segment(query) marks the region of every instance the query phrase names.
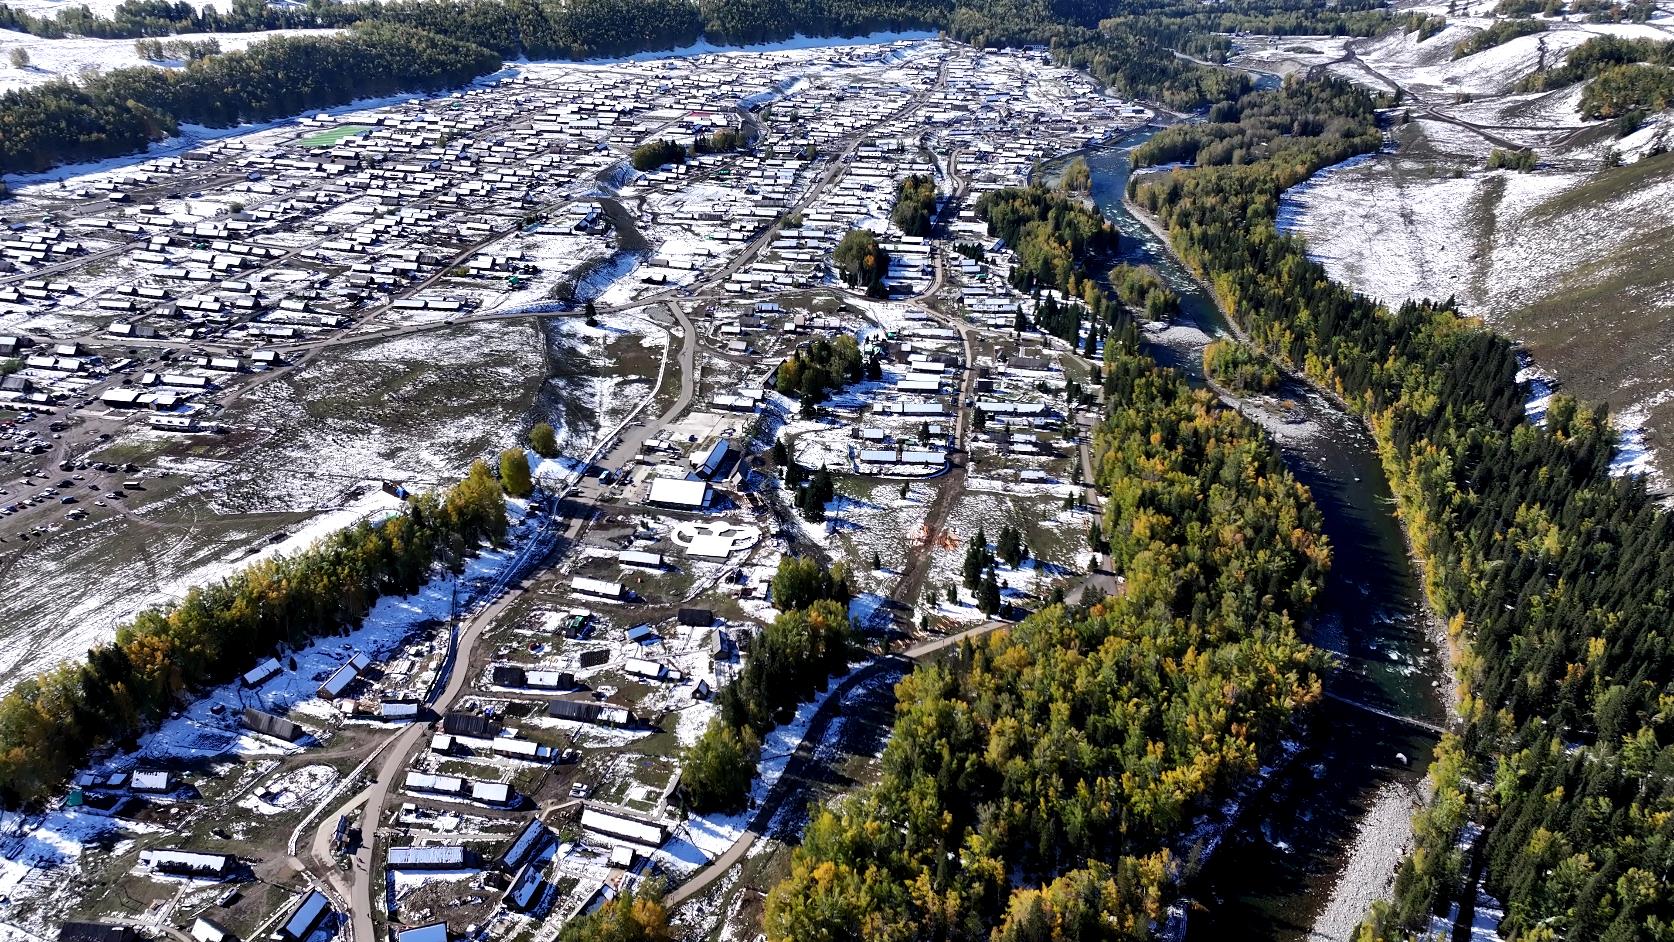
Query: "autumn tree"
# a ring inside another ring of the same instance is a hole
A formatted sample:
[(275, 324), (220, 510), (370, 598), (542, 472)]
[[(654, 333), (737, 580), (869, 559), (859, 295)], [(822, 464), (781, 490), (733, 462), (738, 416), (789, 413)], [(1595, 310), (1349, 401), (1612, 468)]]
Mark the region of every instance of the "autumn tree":
[(903, 179), (897, 189), (896, 201), (891, 214), (891, 220), (907, 236), (922, 237), (930, 234), (936, 207), (936, 187), (933, 177), (923, 174), (914, 174)]
[(1064, 190), (1074, 193), (1085, 193), (1091, 190), (1091, 174), (1089, 166), (1085, 158), (1076, 157), (1065, 170), (1060, 180), (1059, 186)]
[(666, 910), (659, 895), (642, 884), (639, 888), (607, 900), (596, 910), (576, 917), (564, 925), (557, 937), (560, 942), (671, 942), (672, 936)]

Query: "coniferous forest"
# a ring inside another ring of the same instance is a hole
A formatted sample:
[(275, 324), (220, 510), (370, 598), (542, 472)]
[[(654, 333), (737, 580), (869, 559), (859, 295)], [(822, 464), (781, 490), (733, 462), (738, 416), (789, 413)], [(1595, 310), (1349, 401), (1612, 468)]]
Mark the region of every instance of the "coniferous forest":
[(1308, 612), (1330, 562), (1317, 511), (1255, 426), (1130, 349), (1110, 344), (1105, 375), (1113, 406), (1097, 435), (1100, 483), (1109, 493), (1104, 523), (1115, 567), (1127, 577), (1125, 592), (1074, 612), (1054, 606), (962, 649), (951, 665), (920, 668), (898, 686), (897, 716), (878, 785), (814, 818), (784, 880), (767, 899), (768, 939), (1037, 939), (1043, 919), (1086, 928), (1057, 938), (1147, 939), (1184, 862), (1181, 833), (1195, 816), (1214, 807), (1273, 756), (1296, 715), (1319, 697), (1323, 656), (1297, 638), (1294, 621)]
[[(1508, 908), (1500, 934), (1507, 939), (1669, 939), (1674, 912), (1666, 881), (1674, 848), (1674, 729), (1670, 728), (1674, 651), (1668, 639), (1670, 589), (1674, 587), (1674, 519), (1647, 495), (1639, 479), (1614, 479), (1607, 471), (1615, 440), (1604, 411), (1558, 396), (1541, 426), (1525, 421), (1512, 344), (1457, 314), (1448, 303), (1410, 303), (1392, 311), (1333, 282), (1274, 221), (1279, 193), (1322, 167), (1378, 146), (1372, 96), (1343, 82), (1317, 80), (1242, 99), (1211, 126), (1158, 137), (1158, 156), (1195, 140), (1202, 166), (1133, 185), (1133, 197), (1167, 224), (1176, 249), (1212, 286), (1222, 305), (1261, 348), (1340, 396), (1373, 430), (1407, 530), (1421, 557), (1430, 602), (1448, 621), (1463, 689), (1464, 731), (1446, 740), (1431, 773), (1437, 797), (1418, 821), (1417, 848), (1399, 870), (1393, 903), (1379, 904), (1361, 931), (1363, 940), (1410, 938), (1471, 891), (1466, 878), (1480, 862), (1487, 886)], [(1261, 152), (1216, 150), (1205, 141), (1262, 140)], [(1461, 844), (1467, 820), (1487, 828), (1480, 843)]]

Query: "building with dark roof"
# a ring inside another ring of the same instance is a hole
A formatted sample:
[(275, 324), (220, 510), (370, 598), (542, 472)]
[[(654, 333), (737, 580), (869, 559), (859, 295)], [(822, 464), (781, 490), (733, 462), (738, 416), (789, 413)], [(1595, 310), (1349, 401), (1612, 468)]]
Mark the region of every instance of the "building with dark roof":
[(290, 742), (295, 742), (305, 734), (305, 730), (298, 723), (252, 708), (246, 708), (242, 716), (244, 725), (254, 731)]
[(490, 717), (478, 714), (466, 713), (454, 711), (446, 714), (443, 719), (443, 731), (448, 735), (490, 739), (498, 736), (502, 729), (502, 724)]
[(58, 942), (140, 942), (141, 937), (135, 929), (126, 925), (86, 922), (66, 922), (61, 924), (57, 936)]

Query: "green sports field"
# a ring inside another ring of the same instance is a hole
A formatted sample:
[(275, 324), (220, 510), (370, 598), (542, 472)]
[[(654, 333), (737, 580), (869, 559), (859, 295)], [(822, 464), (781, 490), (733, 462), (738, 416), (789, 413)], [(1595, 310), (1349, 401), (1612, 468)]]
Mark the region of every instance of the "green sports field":
[(300, 138), (298, 142), (301, 146), (312, 148), (332, 147), (348, 138), (353, 137), (371, 130), (371, 126), (350, 124), (339, 126)]

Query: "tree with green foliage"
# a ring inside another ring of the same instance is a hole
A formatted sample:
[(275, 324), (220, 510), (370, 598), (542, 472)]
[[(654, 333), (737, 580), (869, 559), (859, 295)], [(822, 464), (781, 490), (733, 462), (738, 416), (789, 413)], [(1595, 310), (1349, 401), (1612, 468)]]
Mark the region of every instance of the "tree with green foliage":
[(554, 427), (550, 424), (543, 421), (535, 424), (531, 430), (530, 437), (530, 446), (539, 455), (544, 458), (556, 458), (559, 454), (559, 448)]
[(83, 662), (69, 662), (19, 683), (0, 700), (0, 804), (37, 806), (48, 799), (94, 751), (133, 741), (177, 708), (182, 699), (210, 686), (230, 682), (282, 645), (294, 646), (359, 625), (380, 597), (415, 593), (431, 575), (436, 562), (457, 562), (481, 544), (502, 542), (507, 527), (502, 490), (485, 462), (475, 461), (464, 479), (446, 492), (413, 494), (402, 512), (375, 524), (364, 522), (329, 535), (299, 553), (256, 561), (219, 581), (189, 590), (180, 601), (140, 612), (111, 639), (92, 648)]
[(746, 805), (751, 782), (760, 759), (760, 741), (752, 727), (731, 727), (718, 716), (712, 719), (699, 739), (685, 752), (681, 765), (681, 785), (690, 808), (700, 813), (741, 811)]
[(840, 242), (834, 253), (834, 262), (844, 283), (864, 290), (868, 296), (883, 297), (887, 292), (882, 280), (888, 274), (889, 262), (887, 254), (870, 231), (856, 228), (849, 231)]
[(1241, 342), (1229, 339), (1219, 339), (1206, 346), (1203, 355), (1205, 374), (1214, 381), (1235, 392), (1261, 394), (1271, 392), (1279, 386), (1280, 374), (1272, 361)]
[(1514, 39), (1543, 32), (1547, 27), (1543, 21), (1525, 18), (1494, 19), (1487, 28), (1477, 31), (1454, 47), (1452, 58), (1456, 60), (1499, 46)]
[(1486, 170), (1508, 169), (1526, 173), (1535, 170), (1539, 160), (1531, 148), (1521, 148), (1513, 150), (1494, 148), (1486, 162)]
[(976, 594), (979, 609), (986, 615), (991, 617), (1000, 611), (1002, 604), (1001, 594), (995, 572), (991, 569), (986, 571), (981, 581)]
[(794, 716), (796, 705), (812, 696), (831, 674), (844, 671), (854, 640), (845, 604), (832, 599), (819, 599), (803, 609), (784, 610), (752, 641), (750, 657), (734, 680), (722, 688), (718, 696), (719, 717), (725, 724), (739, 728), (749, 727), (761, 735)]
[(75, 81), (59, 80), (0, 93), (0, 121), (8, 130), (0, 136), (0, 173), (39, 171), (63, 162), (105, 158), (142, 150), (151, 142), (176, 133), (182, 121), (221, 128), (269, 120), (366, 97), (435, 90), (460, 84), (500, 68), (501, 57), (483, 46), (394, 23), (365, 20), (330, 36), (276, 36), (253, 43), (244, 49), (198, 59), (182, 69), (159, 70), (148, 65), (113, 69)]
[(853, 595), (845, 568), (841, 563), (828, 567), (813, 557), (786, 556), (781, 558), (770, 585), (774, 605), (782, 611), (808, 608), (816, 602), (825, 599), (847, 603)]
[(503, 450), (499, 457), (499, 471), (501, 483), (507, 494), (515, 498), (527, 498), (533, 491), (530, 469), (526, 452), (521, 447)]
[[(1265, 352), (1340, 397), (1370, 428), (1410, 542), (1422, 561), (1425, 595), (1445, 617), (1464, 702), (1462, 730), (1444, 741), (1432, 766), (1432, 799), (1414, 822), (1414, 852), (1400, 865), (1390, 899), (1373, 910), (1358, 936), (1363, 940), (1413, 939), (1428, 933), (1434, 915), (1472, 902), (1478, 865), (1482, 883), (1506, 908), (1497, 932), (1507, 940), (1656, 939), (1674, 922), (1674, 899), (1659, 880), (1674, 804), (1665, 770), (1674, 768), (1674, 752), (1662, 727), (1667, 689), (1674, 689), (1674, 651), (1667, 643), (1667, 586), (1674, 583), (1674, 515), (1658, 504), (1641, 480), (1621, 480), (1610, 473), (1617, 437), (1605, 407), (1554, 396), (1541, 423), (1528, 419), (1516, 345), (1441, 301), (1410, 301), (1392, 309), (1335, 281), (1298, 241), (1277, 234), (1272, 196), (1351, 155), (1378, 151), (1377, 97), (1344, 81), (1293, 82), (1243, 103), (1279, 132), (1268, 137), (1258, 126), (1193, 128), (1193, 135), (1257, 134), (1268, 144), (1261, 155), (1238, 164), (1187, 170), (1135, 186), (1134, 200), (1166, 223), (1174, 246), (1214, 287), (1218, 299)], [(1581, 78), (1606, 72), (1613, 42), (1574, 49), (1563, 69)], [(1106, 527), (1118, 567), (1129, 557), (1129, 531)], [(1470, 855), (1459, 851), (1472, 822), (1483, 829)]]
[(687, 149), (677, 142), (665, 138), (644, 143), (633, 150), (630, 159), (631, 164), (634, 169), (641, 172), (648, 172), (670, 165), (680, 165), (685, 163), (687, 156)]
[(1028, 556), (1028, 550), (1022, 538), (1021, 532), (1016, 528), (1008, 524), (1002, 527), (996, 544), (996, 554), (999, 559), (1005, 562), (1007, 566), (1016, 569)]
[(930, 235), (936, 210), (936, 186), (933, 177), (923, 174), (914, 174), (903, 179), (898, 186), (895, 203), (891, 215), (892, 222), (907, 236), (921, 237)]
[(798, 494), (797, 505), (805, 519), (811, 522), (823, 522), (826, 518), (826, 506), (834, 500), (836, 495), (834, 481), (829, 471), (822, 467), (814, 472)]
[(673, 937), (665, 908), (657, 891), (641, 884), (639, 888), (608, 899), (593, 911), (580, 915), (564, 924), (558, 935), (558, 942), (672, 942)]
[(1066, 168), (1059, 181), (1060, 188), (1072, 193), (1085, 194), (1091, 190), (1091, 175), (1089, 166), (1085, 158), (1077, 157)]
[(980, 529), (969, 541), (962, 565), (963, 586), (968, 590), (975, 591), (979, 585), (982, 573), (991, 565), (985, 538)]
[(865, 360), (855, 337), (845, 333), (832, 338), (819, 338), (794, 352), (777, 367), (774, 376), (774, 388), (782, 394), (799, 398), (806, 402), (819, 403), (831, 392), (863, 378), (865, 371)]
[[(825, 938), (888, 942), (903, 938), (1147, 940), (1175, 892), (1172, 853), (1184, 829), (1276, 758), (1296, 716), (1319, 699), (1326, 657), (1298, 639), (1294, 625), (1317, 596), (1329, 557), (1309, 495), (1251, 422), (1142, 357), (1124, 353), (1111, 356), (1109, 412), (1096, 435), (1101, 477), (1122, 496), (1107, 502), (1108, 530), (1125, 535), (1117, 565), (1127, 578), (1125, 591), (1078, 615), (1054, 606), (963, 646), (956, 664), (922, 665), (897, 685), (896, 719), (877, 783), (813, 815), (784, 879), (768, 894), (763, 926), (770, 942)], [(986, 571), (976, 592), (979, 606), (996, 614), (1005, 607), (996, 575)]]
[(744, 146), (745, 138), (742, 130), (731, 128), (722, 128), (697, 137), (694, 141), (693, 151), (698, 154), (726, 153), (738, 150)]

